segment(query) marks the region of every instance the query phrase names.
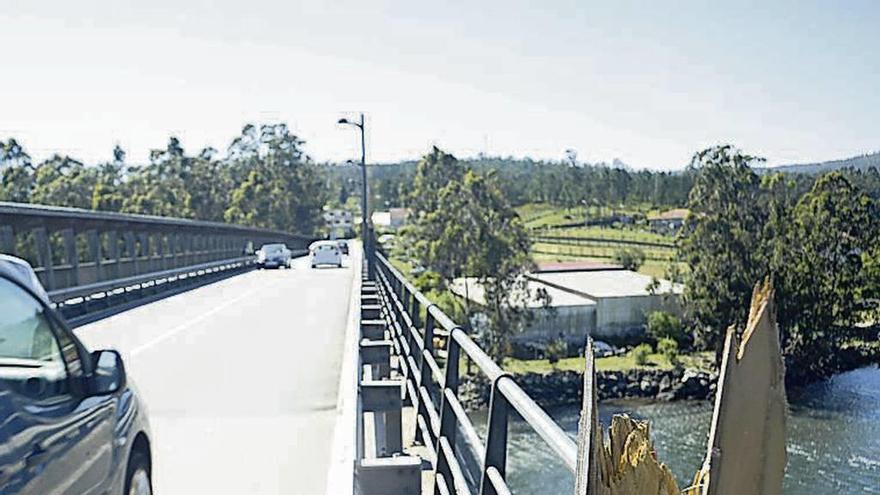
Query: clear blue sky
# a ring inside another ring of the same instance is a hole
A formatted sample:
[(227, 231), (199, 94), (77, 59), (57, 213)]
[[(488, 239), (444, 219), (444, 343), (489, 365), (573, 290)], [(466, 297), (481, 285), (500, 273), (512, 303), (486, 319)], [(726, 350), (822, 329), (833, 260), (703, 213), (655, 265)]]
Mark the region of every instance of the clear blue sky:
[(432, 143), (463, 156), (480, 153), (561, 159), (566, 148), (574, 148), (585, 161), (620, 159), (635, 166), (670, 169), (683, 167), (696, 149), (728, 141), (775, 164), (840, 158), (880, 149), (880, 1), (716, 2), (457, 1), (453, 2), (383, 1), (206, 1), (152, 0), (148, 2), (29, 1), (0, 0), (0, 44), (3, 48), (0, 82), (0, 139), (15, 135), (37, 159), (59, 151), (92, 162), (109, 159), (112, 146), (120, 142), (133, 161), (146, 161), (149, 148), (162, 147), (173, 132), (193, 154), (206, 145), (223, 150), (244, 123), (285, 121), (307, 141), (307, 151), (317, 160), (344, 160), (357, 155), (356, 136), (334, 124), (344, 112), (367, 111), (369, 159), (379, 161), (419, 157)]

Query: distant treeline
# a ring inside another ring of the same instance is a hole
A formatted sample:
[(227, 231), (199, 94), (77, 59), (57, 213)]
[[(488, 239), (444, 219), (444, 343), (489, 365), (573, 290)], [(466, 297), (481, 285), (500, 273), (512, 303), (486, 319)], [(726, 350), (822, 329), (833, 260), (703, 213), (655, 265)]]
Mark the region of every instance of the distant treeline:
[[(568, 162), (539, 161), (528, 159), (489, 157), (462, 159), (461, 163), (480, 174), (493, 174), (508, 201), (515, 206), (531, 203), (546, 203), (563, 207), (574, 207), (580, 205), (650, 205), (658, 207), (685, 206), (697, 171), (693, 165), (682, 171), (672, 172), (645, 170), (633, 170), (618, 162), (612, 165), (583, 163), (572, 160)], [(372, 202), (379, 207), (406, 206), (417, 164), (416, 160), (369, 166)], [(360, 172), (357, 165), (325, 165), (329, 177), (343, 203), (348, 196), (356, 192), (360, 179)], [(880, 167), (848, 168), (841, 170), (852, 182), (875, 198), (880, 197)], [(796, 194), (800, 196), (810, 189), (818, 176), (814, 174), (785, 172)], [(772, 175), (773, 169), (764, 169), (764, 175)]]
[(321, 226), (321, 210), (327, 200), (329, 188), (320, 169), (302, 150), (303, 142), (283, 124), (258, 126), (248, 125), (231, 142), (222, 158), (216, 150), (207, 148), (193, 155), (186, 153), (180, 140), (172, 136), (164, 148), (152, 150), (147, 165), (134, 165), (127, 163), (125, 151), (118, 146), (113, 151), (113, 161), (88, 166), (72, 156), (56, 155), (35, 164), (25, 149), (14, 138), (0, 143), (0, 201), (33, 203), (108, 211), (222, 221), (307, 234), (314, 234)]
[[(326, 204), (357, 206), (360, 193), (360, 171), (357, 164), (317, 164), (303, 152), (304, 143), (283, 124), (245, 126), (223, 153), (210, 148), (188, 155), (177, 137), (171, 137), (165, 147), (152, 150), (148, 164), (137, 165), (127, 162), (125, 151), (117, 146), (113, 151), (113, 161), (87, 165), (73, 157), (58, 154), (36, 164), (15, 138), (0, 142), (0, 200), (231, 222), (310, 234), (321, 231), (321, 208)], [(493, 175), (507, 201), (514, 207), (528, 203), (546, 203), (565, 208), (582, 205), (675, 207), (686, 205), (697, 171), (694, 166), (675, 172), (633, 170), (620, 162), (591, 164), (578, 161), (572, 152), (567, 161), (543, 161), (526, 158), (482, 157), (458, 160), (479, 175)], [(395, 163), (369, 165), (371, 204), (376, 208), (410, 206), (417, 161), (403, 161)], [(877, 166), (842, 169), (851, 182), (874, 198), (880, 197), (880, 173)], [(817, 176), (803, 173), (786, 173), (797, 197), (810, 189)], [(761, 175), (770, 175), (773, 170), (763, 169)]]

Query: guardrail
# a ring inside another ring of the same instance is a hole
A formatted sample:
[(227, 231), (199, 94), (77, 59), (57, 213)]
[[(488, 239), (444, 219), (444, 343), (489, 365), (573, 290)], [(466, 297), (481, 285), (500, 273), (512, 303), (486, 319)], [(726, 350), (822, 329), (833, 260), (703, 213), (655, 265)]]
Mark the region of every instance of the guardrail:
[(144, 215), (126, 214), (40, 205), (0, 202), (0, 252), (23, 258), (31, 264), (53, 301), (74, 326), (163, 296), (235, 274), (253, 267), (253, 248), (263, 243), (284, 242), (297, 254), (304, 254), (311, 238), (285, 232), (220, 223)]
[[(578, 469), (578, 446), (548, 414), (529, 397), (510, 375), (501, 369), (464, 330), (419, 291), (380, 253), (375, 253), (377, 287), (386, 306), (399, 364), (405, 377), (404, 395), (416, 409), (415, 438), (431, 451), (434, 470), (434, 494), (471, 494), (492, 495), (510, 493), (506, 480), (508, 424), (510, 415), (515, 411), (545, 441), (562, 463), (576, 476)], [(492, 383), (486, 441), (484, 445), (458, 396), (460, 363), (463, 352)], [(445, 349), (435, 348), (434, 337), (446, 337)], [(437, 358), (444, 360), (442, 368)]]

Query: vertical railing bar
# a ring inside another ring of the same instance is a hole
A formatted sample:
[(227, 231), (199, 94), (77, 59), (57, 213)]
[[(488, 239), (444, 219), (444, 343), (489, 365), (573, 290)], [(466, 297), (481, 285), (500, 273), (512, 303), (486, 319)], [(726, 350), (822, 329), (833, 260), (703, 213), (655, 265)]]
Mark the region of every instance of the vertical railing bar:
[[(429, 314), (426, 319), (425, 328), (423, 335), (423, 343), (424, 351), (433, 354), (433, 334), (434, 318)], [(432, 371), (429, 366), (424, 356), (420, 356), (420, 371), (418, 381), (418, 389), (429, 387), (432, 381), (431, 376)], [(419, 407), (417, 415), (425, 418), (425, 421), (429, 421), (426, 404), (424, 400), (419, 400)], [(416, 441), (425, 444), (421, 434), (421, 430), (416, 425)]]
[(484, 457), (481, 470), (480, 495), (499, 495), (487, 474), (487, 469), (491, 467), (495, 468), (503, 480), (506, 472), (507, 444), (508, 432), (509, 404), (503, 393), (498, 390), (498, 382), (510, 376), (505, 374), (498, 377), (493, 384), (490, 399), (490, 411), (488, 419), (488, 431)]

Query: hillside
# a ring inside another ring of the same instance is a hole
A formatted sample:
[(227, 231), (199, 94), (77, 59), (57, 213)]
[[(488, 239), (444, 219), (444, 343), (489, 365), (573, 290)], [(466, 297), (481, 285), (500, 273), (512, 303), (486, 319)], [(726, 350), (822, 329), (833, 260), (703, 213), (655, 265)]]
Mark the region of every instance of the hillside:
[(767, 170), (796, 173), (815, 174), (846, 168), (853, 168), (861, 170), (866, 170), (873, 166), (880, 169), (880, 152), (868, 154), (844, 159), (814, 163), (785, 165), (764, 169), (761, 171), (769, 171)]

